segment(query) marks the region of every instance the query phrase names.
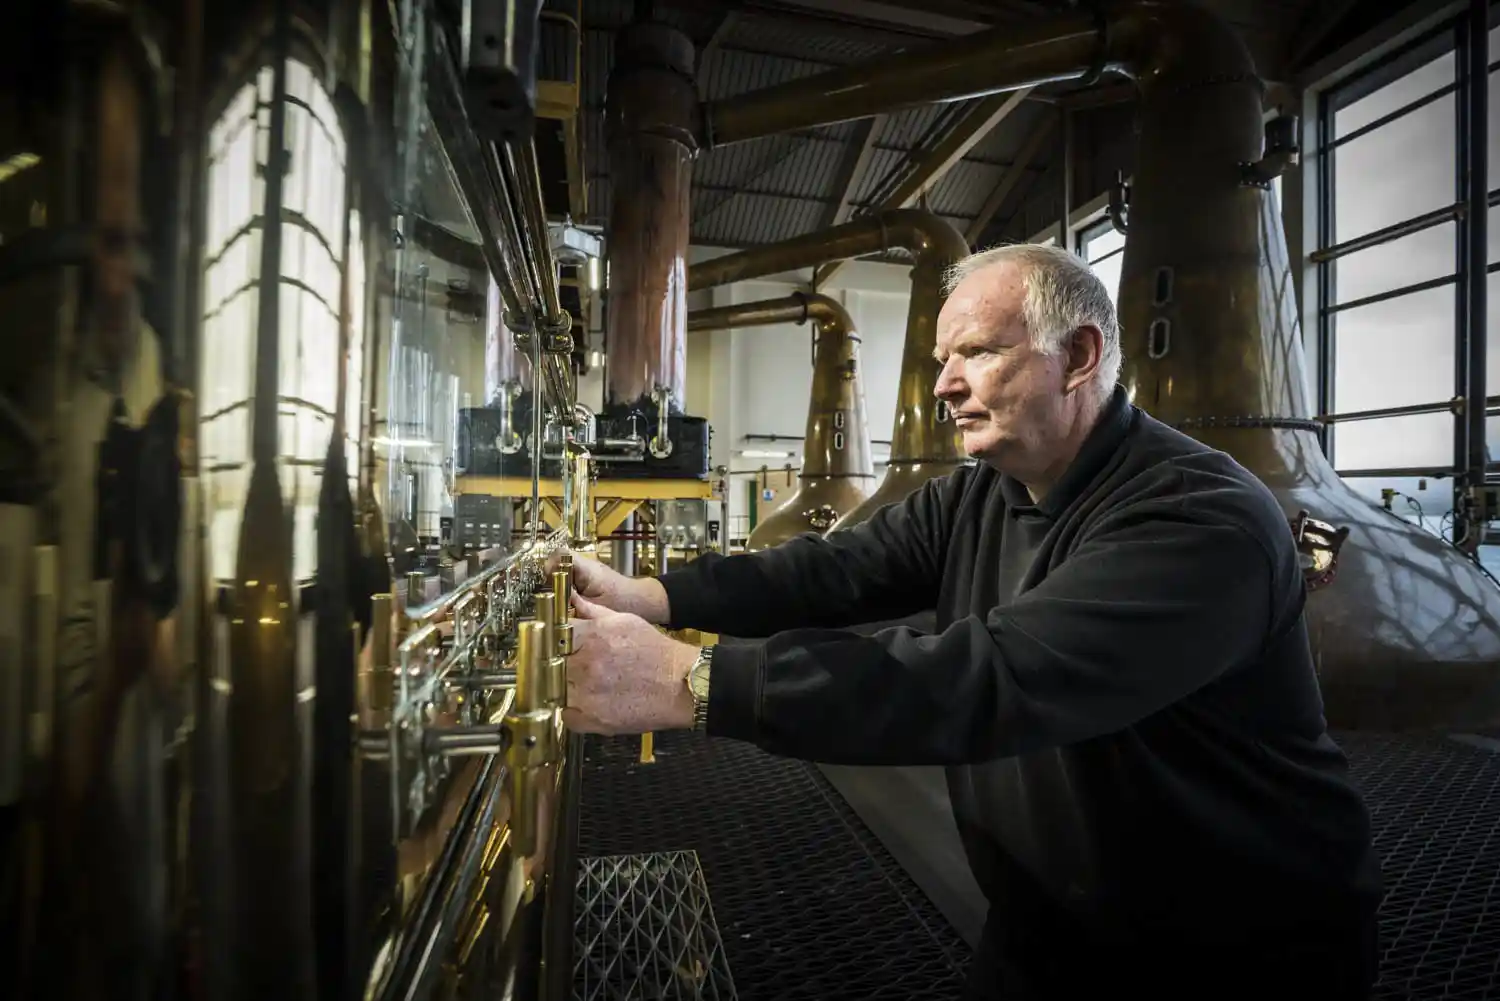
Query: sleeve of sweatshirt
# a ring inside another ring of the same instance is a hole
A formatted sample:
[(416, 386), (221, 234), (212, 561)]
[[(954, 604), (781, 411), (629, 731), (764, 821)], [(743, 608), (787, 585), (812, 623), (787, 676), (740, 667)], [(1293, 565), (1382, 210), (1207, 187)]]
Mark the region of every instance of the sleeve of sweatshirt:
[(900, 503), (885, 506), (863, 525), (827, 536), (808, 533), (757, 553), (729, 555), (705, 554), (683, 568), (659, 576), (668, 598), (671, 628), (690, 628), (748, 638), (766, 637), (781, 630), (803, 627), (831, 627), (901, 618), (933, 607), (937, 596), (953, 510), (967, 482), (968, 468), (947, 477), (931, 480)]
[(1198, 510), (1179, 497), (1133, 505), (1109, 517), (1044, 581), (1011, 603), (960, 620), (930, 636), (900, 626), (867, 637), (822, 628), (781, 632), (761, 645), (721, 647), (715, 654), (708, 713), (709, 733), (749, 741), (774, 753), (822, 762), (864, 765), (951, 765), (976, 763), (1072, 743), (1126, 728), (1256, 658), (1281, 612), (1271, 556), (1256, 534), (1224, 515)]

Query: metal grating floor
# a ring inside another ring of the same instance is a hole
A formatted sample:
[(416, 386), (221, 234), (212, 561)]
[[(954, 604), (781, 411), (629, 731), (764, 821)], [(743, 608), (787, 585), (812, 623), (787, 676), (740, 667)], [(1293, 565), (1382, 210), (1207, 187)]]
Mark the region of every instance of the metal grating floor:
[(1387, 893), (1381, 909), (1382, 965), (1375, 997), (1384, 1001), (1479, 1001), (1500, 996), (1500, 752), (1500, 742), (1478, 747), (1451, 738), (1337, 734), (1372, 811), (1375, 845), (1381, 856)]
[[(958, 999), (970, 950), (814, 766), (767, 755), (746, 745), (673, 733), (657, 737), (657, 763), (640, 766), (637, 740), (588, 740), (584, 770), (580, 856), (610, 856), (678, 850), (696, 851), (713, 901), (734, 986), (743, 1001), (863, 998)], [(1381, 912), (1382, 962), (1377, 1001), (1480, 1001), (1500, 997), (1500, 739), (1341, 733), (1335, 736), (1347, 752), (1372, 812), (1376, 848), (1382, 857), (1387, 893)], [(624, 1001), (627, 995), (594, 993), (584, 1001)], [(588, 873), (607, 859), (585, 861)]]
[(575, 926), (575, 998), (579, 1001), (643, 1001), (701, 999), (705, 1001), (735, 1001), (736, 995), (697, 856), (688, 850), (584, 859), (580, 865)]
[[(656, 763), (639, 766), (637, 739), (588, 739), (583, 770), (579, 855), (583, 859), (690, 849), (700, 859), (737, 996), (745, 1001), (837, 1001), (841, 999), (904, 999), (938, 1001), (959, 998), (970, 951), (929, 901), (812, 765), (771, 756), (747, 745), (687, 734), (661, 734), (656, 736)], [(575, 981), (575, 997), (583, 998), (581, 981)], [(597, 993), (583, 1001), (606, 1001)]]

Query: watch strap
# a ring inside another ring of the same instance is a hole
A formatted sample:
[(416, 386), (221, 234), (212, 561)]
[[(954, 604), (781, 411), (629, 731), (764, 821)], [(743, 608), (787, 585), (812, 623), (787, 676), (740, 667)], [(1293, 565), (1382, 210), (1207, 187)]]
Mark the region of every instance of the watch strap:
[(698, 657), (688, 673), (687, 684), (693, 699), (693, 731), (706, 732), (708, 719), (710, 675), (714, 650), (713, 646), (706, 646), (700, 649)]

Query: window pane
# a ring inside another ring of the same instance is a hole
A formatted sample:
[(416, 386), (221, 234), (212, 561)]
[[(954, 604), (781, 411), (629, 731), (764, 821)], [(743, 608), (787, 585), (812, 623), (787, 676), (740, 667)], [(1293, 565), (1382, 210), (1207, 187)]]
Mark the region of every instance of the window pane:
[(1124, 257), (1123, 252), (1118, 252), (1092, 265), (1092, 270), (1105, 286), (1109, 293), (1111, 302), (1118, 306), (1118, 289)]
[(1457, 224), (1448, 222), (1390, 242), (1337, 259), (1331, 266), (1333, 285), (1332, 301), (1338, 305), (1425, 281), (1456, 274)]
[(1339, 470), (1402, 468), (1450, 468), (1453, 458), (1455, 421), (1450, 413), (1434, 413), (1337, 424), (1332, 430), (1335, 463)]
[(1455, 54), (1450, 50), (1437, 58), (1335, 111), (1334, 116), (1334, 140), (1342, 138), (1455, 81)]
[(1455, 115), (1454, 96), (1449, 94), (1333, 150), (1335, 242), (1343, 242), (1450, 204), (1456, 200)]
[[(1448, 285), (1340, 312), (1330, 317), (1334, 342), (1334, 409), (1342, 413), (1449, 400), (1454, 392), (1455, 340), (1455, 286)], [(1345, 462), (1340, 448), (1339, 463)]]
[[(1500, 73), (1490, 73), (1488, 79), (1488, 92), (1489, 98), (1487, 118), (1488, 122), (1488, 188), (1492, 190), (1500, 186), (1500, 106), (1495, 102), (1500, 101), (1500, 89), (1497, 89), (1497, 79)], [(1497, 30), (1491, 30), (1490, 49), (1490, 59), (1492, 63), (1500, 56), (1500, 48), (1496, 48)]]
[(1450, 479), (1407, 477), (1347, 477), (1344, 482), (1354, 492), (1374, 505), (1383, 506), (1382, 489), (1391, 489), (1398, 492), (1391, 502), (1391, 512), (1404, 519), (1434, 532), (1448, 528), (1447, 516), (1452, 510), (1452, 484)]
[(1084, 245), (1084, 257), (1091, 265), (1107, 255), (1123, 249), (1125, 242), (1125, 234), (1117, 232), (1112, 225), (1086, 237)]
[[(1491, 397), (1500, 396), (1500, 273), (1491, 273), (1487, 279), (1487, 311), (1486, 396)], [(1492, 473), (1500, 472), (1493, 464), (1500, 458), (1500, 415), (1491, 415), (1486, 420), (1486, 439), (1490, 453)]]

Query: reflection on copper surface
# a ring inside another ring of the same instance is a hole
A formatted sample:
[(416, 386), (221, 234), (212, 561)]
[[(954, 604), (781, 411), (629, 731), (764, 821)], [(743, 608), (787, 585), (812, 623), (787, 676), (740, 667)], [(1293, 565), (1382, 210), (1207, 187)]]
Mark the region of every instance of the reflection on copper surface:
[(686, 261), (689, 242), (691, 162), (697, 147), (693, 132), (697, 103), (692, 78), (694, 56), (692, 44), (682, 33), (661, 23), (628, 24), (615, 35), (615, 62), (608, 84), (606, 119), (612, 190), (608, 243), (609, 306), (607, 335), (606, 405), (631, 405), (650, 398), (659, 387), (670, 391), (672, 408), (680, 411), (685, 400), (686, 358)]

